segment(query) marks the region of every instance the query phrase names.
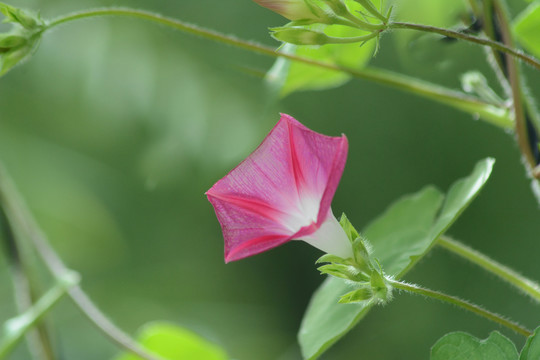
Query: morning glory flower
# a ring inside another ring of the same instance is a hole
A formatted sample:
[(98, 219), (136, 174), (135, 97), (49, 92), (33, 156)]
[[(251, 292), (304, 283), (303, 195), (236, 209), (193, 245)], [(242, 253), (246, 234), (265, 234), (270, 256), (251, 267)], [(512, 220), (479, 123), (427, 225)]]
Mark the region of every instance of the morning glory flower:
[(344, 169), (348, 150), (348, 142), (346, 136), (334, 137), (326, 136), (312, 131), (290, 116), (283, 113), (280, 120), (255, 151), (228, 174), (214, 185), (206, 194), (213, 206), (221, 226), (225, 242), (225, 261), (230, 262), (260, 253), (293, 240), (303, 240), (327, 253), (346, 258), (353, 257), (350, 241), (333, 214), (330, 205)]

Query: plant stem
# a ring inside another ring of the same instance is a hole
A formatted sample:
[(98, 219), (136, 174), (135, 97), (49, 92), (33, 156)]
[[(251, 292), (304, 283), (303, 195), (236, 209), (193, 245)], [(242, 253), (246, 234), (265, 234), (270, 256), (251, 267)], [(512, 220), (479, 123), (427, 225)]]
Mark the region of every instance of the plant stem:
[(532, 335), (532, 331), (529, 330), (520, 325), (515, 322), (506, 319), (500, 315), (489, 311), (477, 305), (450, 295), (445, 294), (441, 292), (428, 289), (415, 285), (389, 279), (387, 279), (390, 285), (398, 289), (418, 294), (452, 304), (474, 313), (475, 314), (497, 323), (510, 329), (515, 332), (528, 337)]
[[(65, 265), (60, 258), (49, 244), (45, 236), (33, 218), (20, 197), (7, 173), (0, 163), (0, 206), (2, 206), (12, 227), (17, 229), (29, 239), (35, 248), (49, 270), (55, 277), (60, 278), (66, 273), (70, 271)], [(79, 285), (75, 285), (68, 290), (68, 295), (85, 316), (107, 337), (115, 343), (129, 352), (142, 358), (148, 360), (164, 360), (160, 357), (150, 353), (129, 336), (113, 324), (98, 308), (85, 293)]]
[(441, 236), (438, 241), (438, 245), (464, 258), (506, 281), (526, 294), (532, 297), (535, 301), (540, 302), (540, 285), (522, 276), (515, 271), (504, 265), (494, 260), (462, 243), (450, 238), (446, 236)]
[[(26, 312), (34, 303), (37, 291), (32, 281), (33, 261), (28, 260), (35, 254), (29, 254), (29, 249), (21, 249), (15, 235), (13, 230), (9, 224), (7, 217), (2, 207), (0, 207), (0, 228), (3, 233), (0, 237), (5, 243), (11, 270), (16, 302), (19, 314)], [(35, 329), (31, 330), (26, 333), (26, 338), (31, 355), (33, 359), (42, 360), (56, 359), (51, 341), (50, 335), (44, 323), (37, 325)]]
[(62, 24), (79, 19), (103, 16), (121, 16), (132, 17), (147, 20), (208, 39), (226, 44), (253, 52), (276, 58), (282, 58), (326, 69), (347, 73), (353, 77), (381, 84), (428, 98), (473, 114), (479, 114), (482, 118), (495, 125), (507, 129), (513, 129), (513, 122), (506, 110), (501, 107), (444, 87), (388, 71), (375, 69), (369, 69), (359, 70), (327, 62), (317, 61), (309, 58), (277, 51), (271, 47), (240, 39), (211, 30), (203, 28), (174, 19), (164, 17), (158, 14), (140, 10), (121, 8), (103, 8), (70, 14), (55, 19), (48, 23), (46, 31)]
[(444, 36), (463, 40), (481, 45), (490, 47), (495, 50), (500, 51), (522, 60), (536, 69), (540, 71), (540, 62), (532, 56), (526, 54), (521, 51), (496, 41), (478, 37), (463, 33), (447, 29), (426, 25), (401, 22), (393, 22), (388, 24), (388, 29), (406, 29), (439, 34)]
[[(523, 83), (519, 65), (515, 58), (505, 54), (506, 62), (507, 78), (510, 84), (512, 96), (512, 103), (514, 112), (515, 128), (515, 133), (517, 138), (517, 142), (523, 157), (526, 161), (528, 165), (528, 170), (531, 175), (535, 175), (532, 170), (538, 165), (537, 160), (532, 150), (539, 144), (530, 142), (529, 131), (536, 133), (537, 131), (534, 125), (529, 130), (527, 122), (530, 121), (528, 112), (534, 111), (532, 107), (527, 108), (526, 104), (527, 100), (524, 95)], [(513, 40), (508, 15), (501, 1), (492, 1), (493, 8), (501, 38), (503, 43), (513, 47)]]
[(57, 280), (57, 284), (25, 312), (15, 318), (8, 320), (5, 324), (6, 333), (4, 338), (0, 343), (0, 359), (4, 359), (22, 339), (27, 332), (38, 323), (39, 320), (66, 294), (72, 286), (76, 285), (79, 280), (78, 274), (71, 272), (65, 272), (62, 277)]

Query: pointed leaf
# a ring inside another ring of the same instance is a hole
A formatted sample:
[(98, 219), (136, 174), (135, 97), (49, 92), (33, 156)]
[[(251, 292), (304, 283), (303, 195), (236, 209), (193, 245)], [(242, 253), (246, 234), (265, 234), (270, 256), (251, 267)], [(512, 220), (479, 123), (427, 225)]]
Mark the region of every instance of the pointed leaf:
[(527, 8), (518, 16), (514, 22), (514, 32), (519, 42), (529, 51), (537, 57), (540, 57), (540, 2), (535, 2)]
[(529, 337), (525, 345), (522, 350), (519, 360), (535, 360), (540, 359), (540, 327), (535, 330), (533, 335)]
[[(494, 160), (488, 158), (478, 163), (470, 176), (457, 182), (451, 187), (439, 215), (437, 216), (444, 197), (442, 193), (433, 187), (427, 187), (416, 194), (407, 196), (399, 200), (371, 224), (363, 232), (373, 247), (373, 256), (379, 260), (385, 272), (400, 279), (424, 255), (428, 252), (438, 238), (457, 218), (483, 186), (491, 173)], [(352, 290), (344, 280), (329, 277), (314, 294), (304, 317), (299, 334), (299, 340), (304, 358), (315, 359), (359, 322), (369, 310), (372, 304), (366, 302), (343, 305), (338, 303), (341, 296)]]
[(507, 338), (494, 330), (487, 339), (481, 340), (469, 334), (462, 332), (456, 332), (448, 334), (441, 338), (433, 347), (431, 351), (431, 360), (518, 360), (518, 353), (514, 344)]

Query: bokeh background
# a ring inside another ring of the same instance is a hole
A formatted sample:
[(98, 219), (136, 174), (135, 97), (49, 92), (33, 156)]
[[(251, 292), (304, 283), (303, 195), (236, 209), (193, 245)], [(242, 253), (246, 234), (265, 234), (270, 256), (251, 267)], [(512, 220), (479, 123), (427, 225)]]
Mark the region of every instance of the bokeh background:
[[(301, 359), (295, 335), (311, 295), (323, 280), (313, 265), (320, 252), (304, 243), (293, 242), (263, 254), (227, 265), (223, 262), (223, 245), (219, 224), (203, 193), (254, 149), (285, 111), (314, 130), (331, 135), (347, 134), (350, 144), (348, 163), (333, 203), (335, 214), (343, 211), (361, 229), (396, 199), (432, 183), (445, 191), (453, 181), (468, 174), (478, 160), (490, 156), (497, 159), (493, 176), (481, 194), (448, 233), (532, 278), (540, 279), (540, 215), (512, 135), (456, 110), (370, 82), (354, 80), (339, 88), (324, 91), (296, 93), (279, 102), (270, 93), (261, 77), (274, 60), (151, 24), (127, 18), (102, 18), (69, 23), (46, 35), (33, 59), (0, 79), (0, 156), (44, 231), (67, 264), (82, 275), (84, 289), (120, 327), (133, 334), (148, 321), (165, 320), (179, 324), (224, 347), (232, 358), (240, 360)], [(498, 328), (521, 346), (524, 340), (480, 318), (441, 303), (402, 293), (388, 306), (375, 309), (349, 334), (324, 355), (322, 359), (428, 359), (430, 346), (447, 331), (463, 330), (482, 338)], [(45, 19), (78, 10), (107, 5), (139, 7), (273, 46), (267, 28), (285, 23), (284, 19), (247, 0), (138, 0), (16, 0), (11, 4), (40, 10)], [(405, 279), (480, 303), (533, 328), (540, 324), (539, 307), (500, 281), (437, 247)], [(388, 68), (459, 89), (458, 75), (469, 70), (480, 70), (495, 84), (481, 48), (465, 44), (426, 40), (410, 50), (408, 58), (396, 47), (391, 34), (383, 38), (380, 51), (370, 65)], [(64, 359), (110, 359), (120, 352), (96, 331), (67, 300), (63, 300), (46, 320), (53, 328), (54, 341)], [(15, 316), (13, 293), (5, 254), (0, 254), (0, 321)], [(526, 68), (534, 97), (540, 96), (540, 75)], [(528, 4), (523, 0), (512, 0), (509, 7), (515, 15)], [(25, 360), (29, 355), (22, 345), (12, 359)]]

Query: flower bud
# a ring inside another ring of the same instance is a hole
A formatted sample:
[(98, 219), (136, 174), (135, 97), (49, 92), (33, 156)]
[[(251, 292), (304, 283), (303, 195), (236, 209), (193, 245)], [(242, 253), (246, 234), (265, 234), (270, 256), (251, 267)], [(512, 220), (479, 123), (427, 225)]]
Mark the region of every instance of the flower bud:
[(13, 48), (18, 47), (26, 43), (27, 39), (23, 36), (16, 34), (0, 34), (0, 53), (2, 52), (6, 52)]
[(314, 31), (301, 28), (278, 28), (273, 30), (272, 35), (275, 39), (283, 42), (290, 43), (296, 45), (322, 45), (330, 43), (330, 38), (325, 34), (321, 32)]
[(43, 22), (38, 15), (36, 15), (29, 11), (17, 8), (1, 3), (0, 4), (0, 11), (6, 16), (5, 22), (11, 22), (19, 24), (26, 29), (31, 30), (35, 29), (42, 26)]
[(311, 0), (253, 0), (258, 4), (271, 10), (279, 14), (292, 21), (299, 20), (310, 20), (321, 21), (325, 19), (325, 13), (321, 8), (314, 4), (313, 4)]

